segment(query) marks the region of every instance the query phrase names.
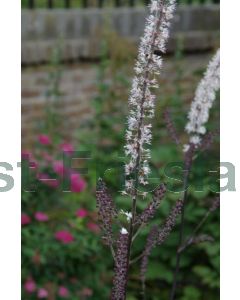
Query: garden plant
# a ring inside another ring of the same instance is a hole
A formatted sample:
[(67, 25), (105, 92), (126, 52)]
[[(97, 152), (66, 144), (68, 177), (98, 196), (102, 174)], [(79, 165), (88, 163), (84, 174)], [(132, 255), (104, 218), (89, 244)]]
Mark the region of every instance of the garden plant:
[[(166, 42), (169, 36), (169, 28), (176, 4), (174, 0), (151, 1), (150, 8), (150, 14), (147, 19), (144, 36), (142, 37), (135, 69), (135, 74), (129, 99), (129, 115), (127, 122), (125, 153), (126, 157), (125, 170), (125, 184), (122, 193), (126, 198), (130, 199), (131, 206), (130, 211), (118, 210), (102, 179), (99, 179), (97, 189), (97, 206), (99, 210), (99, 217), (104, 234), (103, 238), (111, 250), (115, 265), (111, 299), (126, 299), (130, 265), (141, 259), (140, 276), (142, 283), (142, 297), (146, 299), (145, 284), (145, 275), (151, 250), (157, 245), (161, 245), (172, 231), (177, 217), (181, 213), (181, 221), (179, 233), (179, 243), (176, 255), (176, 265), (170, 299), (175, 299), (181, 254), (186, 247), (193, 243), (211, 240), (208, 236), (195, 237), (195, 235), (210, 212), (215, 211), (219, 205), (219, 197), (214, 201), (207, 214), (194, 231), (193, 235), (185, 243), (183, 239), (184, 225), (184, 213), (187, 197), (188, 179), (194, 155), (199, 148), (207, 148), (211, 142), (212, 134), (210, 133), (203, 139), (206, 132), (205, 124), (209, 117), (209, 111), (216, 96), (219, 86), (220, 55), (218, 51), (210, 63), (204, 77), (199, 85), (189, 113), (186, 131), (190, 134), (189, 143), (183, 146), (184, 160), (183, 199), (177, 201), (162, 226), (155, 225), (151, 227), (143, 253), (139, 256), (132, 259), (134, 241), (142, 227), (145, 227), (154, 216), (164, 197), (166, 186), (161, 184), (153, 190), (152, 199), (141, 213), (137, 212), (137, 201), (145, 200), (149, 191), (145, 187), (149, 185), (148, 177), (150, 173), (149, 162), (151, 156), (148, 147), (151, 143), (152, 137), (151, 129), (152, 125), (150, 121), (154, 116), (154, 110), (156, 97), (151, 91), (159, 87), (155, 76), (159, 74), (162, 66), (162, 53), (166, 53)], [(165, 113), (166, 123), (170, 134), (177, 145), (181, 144), (168, 112)], [(112, 226), (114, 220), (120, 228), (117, 239), (114, 236)], [(127, 225), (123, 224), (118, 218), (120, 214), (125, 215)]]
[[(95, 116), (75, 133), (73, 138), (59, 131), (62, 117), (57, 110), (62, 94), (60, 87), (64, 65), (59, 66), (61, 50), (55, 48), (46, 97), (46, 114), (39, 127), (33, 152), (23, 149), (22, 154), (22, 299), (72, 299), (130, 299), (177, 299), (182, 300), (219, 299), (219, 193), (218, 173), (211, 177), (208, 170), (218, 170), (219, 153), (217, 144), (218, 134), (218, 110), (217, 103), (219, 84), (219, 51), (214, 55), (205, 71), (201, 69), (191, 75), (191, 94), (195, 88), (195, 83), (204, 75), (191, 99), (185, 99), (181, 65), (183, 58), (180, 38), (176, 50), (175, 57), (167, 57), (166, 52), (170, 23), (175, 11), (176, 1), (172, 0), (151, 1), (144, 35), (140, 43), (128, 106), (127, 102), (131, 64), (136, 54), (125, 41), (110, 34), (102, 43), (102, 53), (96, 81), (97, 92), (91, 104)], [(174, 66), (172, 90), (163, 92), (165, 81), (160, 76), (164, 71), (164, 59), (172, 59)], [(77, 171), (69, 162), (86, 152), (89, 159), (80, 160), (80, 167), (88, 172)], [(212, 105), (217, 105), (211, 112), (211, 121), (207, 123)]]

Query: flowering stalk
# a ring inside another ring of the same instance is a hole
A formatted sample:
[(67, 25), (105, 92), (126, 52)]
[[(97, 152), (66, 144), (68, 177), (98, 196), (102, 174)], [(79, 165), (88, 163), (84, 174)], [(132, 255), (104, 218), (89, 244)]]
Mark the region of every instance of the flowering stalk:
[(126, 192), (135, 193), (134, 188), (134, 180), (136, 185), (140, 184), (145, 185), (148, 183), (147, 178), (150, 172), (148, 161), (150, 158), (150, 151), (146, 146), (151, 144), (152, 135), (151, 130), (152, 125), (150, 121), (153, 117), (156, 97), (151, 91), (152, 88), (157, 88), (158, 84), (154, 76), (159, 74), (162, 64), (162, 56), (154, 54), (156, 49), (165, 54), (166, 48), (166, 44), (169, 34), (169, 22), (172, 18), (175, 7), (175, 0), (152, 0), (150, 6), (150, 15), (147, 19), (145, 32), (140, 44), (138, 58), (135, 67), (135, 75), (133, 82), (129, 100), (129, 108), (128, 127), (126, 133), (126, 138), (125, 153), (129, 160), (125, 167), (126, 176), (130, 178), (126, 183)]
[(140, 276), (142, 284), (142, 288), (143, 298), (145, 298), (145, 275), (147, 271), (148, 261), (150, 254), (153, 248), (155, 247), (159, 230), (157, 225), (154, 225), (151, 229), (147, 238), (147, 240), (144, 252), (141, 256), (142, 257), (141, 266)]
[(142, 256), (141, 269), (141, 278), (143, 290), (143, 294), (144, 293), (145, 287), (145, 276), (147, 269), (148, 262), (148, 258), (152, 250), (156, 245), (160, 245), (164, 242), (171, 232), (174, 226), (178, 215), (181, 213), (183, 205), (183, 201), (179, 200), (176, 203), (176, 204), (170, 213), (164, 225), (159, 229), (157, 225), (153, 226), (148, 236), (146, 246)]
[(127, 260), (126, 260), (128, 248), (128, 232), (123, 228), (121, 229), (117, 243), (117, 251), (116, 256), (115, 265), (112, 294), (111, 297), (112, 300), (121, 300), (126, 298), (126, 294), (127, 274)]
[(216, 97), (216, 93), (220, 87), (220, 50), (218, 50), (209, 64), (206, 72), (203, 78), (200, 82), (197, 88), (193, 102), (192, 102), (190, 111), (188, 117), (188, 122), (186, 128), (187, 133), (191, 135), (190, 139), (190, 143), (194, 143), (197, 147), (200, 144), (202, 135), (206, 133), (205, 123), (208, 121), (210, 108), (211, 108)]
[(115, 207), (112, 199), (107, 189), (105, 183), (101, 180), (103, 179), (99, 179), (98, 182), (96, 193), (97, 202), (98, 214), (101, 226), (102, 231), (103, 231), (104, 235), (103, 237), (107, 245), (111, 246), (113, 245), (113, 241), (112, 222), (113, 218), (117, 217), (117, 211)]
[(136, 214), (137, 192), (139, 185), (148, 185), (147, 178), (150, 172), (149, 163), (150, 155), (150, 151), (146, 146), (151, 144), (152, 135), (151, 130), (152, 125), (150, 121), (153, 117), (156, 97), (152, 94), (151, 89), (159, 87), (154, 76), (159, 74), (162, 64), (162, 57), (154, 52), (157, 50), (165, 54), (166, 48), (166, 44), (169, 34), (169, 22), (172, 18), (175, 7), (175, 0), (152, 0), (150, 6), (150, 15), (147, 19), (144, 35), (141, 41), (139, 49), (138, 58), (135, 67), (135, 75), (133, 82), (129, 100), (129, 108), (128, 127), (126, 133), (126, 138), (125, 153), (129, 160), (125, 167), (126, 182), (124, 194), (130, 194), (132, 201), (132, 217), (129, 226), (129, 234), (128, 245), (127, 262), (128, 270), (130, 260), (133, 234)]
[[(220, 87), (220, 50), (218, 50), (214, 57), (210, 62), (202, 80), (200, 82), (197, 88), (194, 99), (191, 105), (190, 111), (188, 115), (188, 122), (186, 126), (186, 132), (190, 135), (189, 144), (185, 145), (183, 150), (185, 153), (185, 165), (184, 184), (183, 207), (181, 214), (181, 222), (179, 230), (179, 240), (177, 253), (176, 258), (176, 265), (174, 273), (174, 278), (172, 287), (170, 295), (170, 300), (174, 300), (176, 292), (177, 284), (177, 279), (179, 271), (181, 256), (182, 251), (178, 251), (182, 246), (184, 230), (185, 214), (185, 208), (187, 199), (187, 195), (188, 181), (194, 154), (197, 148), (202, 145), (202, 138), (206, 132), (205, 124), (208, 120), (209, 116), (209, 111), (212, 106), (214, 101), (216, 97), (216, 93)], [(204, 144), (206, 142), (203, 140)], [(203, 144), (203, 149), (205, 146)]]
[(164, 184), (162, 184), (155, 190), (154, 195), (152, 200), (149, 204), (143, 211), (140, 215), (136, 217), (135, 225), (147, 224), (149, 221), (149, 220), (153, 218), (166, 192), (166, 188)]
[[(148, 184), (150, 152), (148, 148), (152, 141), (151, 120), (154, 116), (155, 96), (151, 89), (159, 87), (154, 76), (159, 74), (162, 64), (161, 53), (165, 52), (165, 48), (169, 33), (169, 26), (175, 6), (175, 0), (152, 0), (150, 6), (150, 15), (147, 19), (145, 32), (140, 44), (138, 58), (135, 67), (135, 74), (129, 99), (129, 115), (127, 123), (125, 154), (128, 159), (125, 168), (126, 181), (123, 194), (130, 196), (132, 203), (131, 212), (120, 211), (126, 218), (129, 224), (127, 229), (122, 228), (117, 241), (115, 260), (115, 272), (111, 299), (126, 300), (129, 265), (142, 257), (141, 276), (143, 287), (145, 286), (145, 274), (150, 253), (152, 248), (163, 243), (170, 233), (177, 217), (181, 213), (181, 220), (179, 236), (179, 247), (182, 246), (184, 227), (184, 210), (187, 198), (188, 179), (195, 151), (200, 145), (204, 149), (211, 145), (212, 135), (207, 136), (206, 140), (201, 140), (206, 131), (205, 124), (209, 117), (209, 111), (216, 97), (215, 93), (219, 88), (219, 61), (220, 57), (219, 50), (210, 63), (204, 76), (197, 89), (188, 118), (186, 130), (190, 136), (188, 144), (184, 146), (185, 159), (184, 191), (183, 200), (178, 201), (164, 224), (160, 229), (156, 226), (152, 227), (148, 237), (145, 249), (141, 256), (130, 262), (132, 244), (140, 229), (147, 224), (155, 214), (165, 193), (165, 186), (161, 185), (155, 192), (152, 200), (143, 212), (137, 216), (136, 208), (139, 186), (144, 186)], [(114, 242), (111, 223), (113, 218), (118, 215), (104, 185), (100, 181), (100, 188), (97, 193), (97, 198), (100, 218), (102, 222), (102, 227), (106, 234), (107, 243), (113, 250)], [(179, 145), (180, 142), (168, 112), (165, 115), (167, 127), (174, 141)], [(177, 251), (176, 269), (170, 299), (173, 300), (175, 296), (181, 251)], [(195, 241), (202, 241), (207, 237), (201, 237)]]
[(154, 117), (155, 97), (151, 90), (158, 87), (155, 75), (158, 75), (162, 64), (162, 57), (158, 53), (165, 53), (166, 49), (166, 44), (169, 34), (169, 28), (175, 6), (175, 0), (152, 0), (150, 6), (150, 16), (147, 18), (145, 31), (140, 44), (138, 58), (135, 67), (135, 76), (133, 81), (129, 99), (129, 108), (128, 127), (126, 133), (125, 155), (129, 159), (125, 166), (125, 174), (126, 176), (125, 189), (122, 193), (131, 197), (132, 203), (131, 212), (125, 212), (121, 209), (119, 213), (125, 215), (129, 224), (128, 229), (122, 228), (119, 235), (116, 247), (116, 255), (114, 251), (114, 243), (112, 228), (112, 220), (117, 214), (106, 188), (102, 181), (99, 182), (97, 190), (97, 203), (100, 219), (107, 243), (111, 247), (115, 260), (115, 272), (111, 299), (118, 300), (126, 300), (126, 294), (132, 243), (137, 234), (137, 230), (134, 237), (135, 226), (139, 225), (138, 230), (152, 218), (160, 204), (166, 190), (165, 186), (163, 185), (156, 189), (152, 201), (139, 217), (136, 219), (136, 207), (139, 185), (144, 185), (148, 184), (147, 178), (150, 172), (149, 163), (150, 155), (150, 151), (146, 146), (151, 144), (152, 135), (151, 130), (152, 126), (150, 120)]

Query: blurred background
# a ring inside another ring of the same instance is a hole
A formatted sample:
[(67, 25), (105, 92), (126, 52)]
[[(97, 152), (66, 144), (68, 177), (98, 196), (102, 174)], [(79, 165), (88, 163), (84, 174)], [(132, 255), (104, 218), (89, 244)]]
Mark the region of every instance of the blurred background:
[[(105, 179), (118, 206), (129, 211), (129, 203), (117, 192), (122, 188), (117, 167), (123, 163), (124, 134), (128, 110), (127, 103), (139, 41), (144, 29), (148, 1), (134, 0), (22, 0), (22, 210), (22, 299), (47, 299), (52, 300), (66, 298), (73, 300), (82, 299), (108, 299), (111, 290), (113, 263), (109, 250), (102, 242), (97, 219), (95, 195), (96, 179), (100, 176)], [(163, 119), (163, 113), (168, 107), (183, 144), (188, 139), (184, 131), (188, 110), (198, 83), (210, 59), (219, 45), (219, 1), (197, 0), (180, 0), (172, 27), (167, 53), (163, 55), (164, 61), (162, 72), (159, 80), (160, 88), (157, 92), (157, 104), (154, 122), (151, 164), (154, 176), (166, 183), (164, 168), (168, 162), (182, 161), (182, 151), (171, 141)], [(180, 279), (177, 300), (219, 300), (219, 212), (213, 212), (200, 231), (209, 237), (210, 242), (205, 242), (189, 247), (182, 257)], [(219, 142), (216, 136), (209, 150), (199, 153), (193, 169), (186, 213), (186, 237), (190, 234), (208, 210), (219, 186), (207, 173), (209, 169), (216, 169), (219, 161)], [(147, 276), (147, 299), (168, 299), (173, 273), (178, 236), (177, 226), (164, 245), (154, 250), (151, 256)], [(139, 263), (131, 269), (128, 300), (140, 299)], [(168, 214), (173, 202), (181, 196), (177, 193), (168, 192), (154, 223), (160, 224)], [(219, 129), (219, 101), (215, 102), (207, 128), (213, 132)], [(139, 255), (145, 244), (147, 230), (142, 230), (133, 253)], [(72, 153), (84, 158), (67, 167)], [(147, 204), (139, 202), (138, 209), (143, 209)], [(73, 169), (82, 168), (81, 173)]]

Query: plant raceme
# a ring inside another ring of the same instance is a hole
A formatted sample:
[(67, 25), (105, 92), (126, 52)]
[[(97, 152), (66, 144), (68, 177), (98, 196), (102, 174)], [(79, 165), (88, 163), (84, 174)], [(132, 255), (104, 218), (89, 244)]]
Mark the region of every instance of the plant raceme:
[[(151, 120), (154, 116), (156, 97), (152, 91), (159, 87), (156, 78), (160, 73), (162, 65), (162, 53), (166, 53), (166, 43), (168, 39), (170, 23), (175, 9), (176, 0), (152, 0), (149, 7), (150, 13), (146, 21), (145, 31), (140, 44), (137, 61), (134, 69), (135, 73), (129, 99), (129, 114), (127, 122), (125, 153), (126, 157), (125, 172), (125, 187), (121, 194), (130, 200), (131, 207), (130, 211), (118, 210), (103, 180), (99, 179), (96, 193), (98, 213), (104, 240), (111, 250), (115, 264), (111, 300), (126, 300), (130, 264), (142, 260), (140, 266), (140, 277), (143, 289), (143, 298), (145, 298), (145, 277), (150, 253), (154, 247), (163, 243), (170, 234), (176, 222), (177, 217), (182, 214), (185, 199), (176, 201), (168, 216), (161, 226), (155, 225), (150, 228), (145, 247), (141, 255), (132, 259), (132, 253), (134, 242), (142, 228), (146, 227), (154, 217), (166, 193), (166, 188), (164, 184), (160, 184), (153, 192), (152, 199), (142, 212), (137, 212), (137, 201), (145, 199), (148, 193), (141, 190), (149, 184), (148, 177), (150, 170), (149, 163), (151, 156), (149, 147), (152, 137), (152, 127)], [(206, 73), (197, 90), (189, 115), (186, 130), (190, 135), (189, 144), (184, 146), (184, 153), (185, 168), (190, 169), (195, 150), (206, 142), (203, 138), (206, 131), (204, 124), (208, 121), (209, 111), (215, 98), (215, 94), (219, 87), (219, 51), (210, 63)], [(168, 112), (165, 114), (166, 126), (177, 145), (181, 144)], [(127, 226), (122, 226), (121, 219), (122, 214), (126, 217)], [(118, 226), (118, 234), (114, 232), (113, 225)], [(184, 181), (187, 182), (187, 176)]]

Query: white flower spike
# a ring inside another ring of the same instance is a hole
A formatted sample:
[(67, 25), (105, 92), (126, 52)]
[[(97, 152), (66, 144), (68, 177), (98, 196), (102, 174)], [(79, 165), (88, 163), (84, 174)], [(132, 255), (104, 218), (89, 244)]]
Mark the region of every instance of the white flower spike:
[(209, 118), (209, 111), (211, 108), (216, 97), (216, 93), (220, 87), (220, 50), (218, 50), (214, 57), (210, 62), (203, 78), (200, 82), (197, 88), (194, 99), (191, 105), (190, 111), (188, 115), (189, 120), (186, 126), (187, 133), (191, 135), (190, 142), (197, 146), (201, 143), (201, 135), (205, 135), (206, 131), (205, 125)]
[[(151, 144), (152, 137), (151, 128), (152, 126), (150, 121), (154, 116), (154, 109), (156, 96), (152, 93), (152, 89), (158, 87), (155, 75), (159, 74), (162, 64), (162, 57), (154, 53), (156, 49), (161, 53), (165, 53), (166, 49), (166, 44), (169, 34), (169, 22), (172, 18), (176, 0), (159, 0), (157, 1), (152, 1), (150, 5), (150, 16), (147, 18), (145, 31), (140, 44), (137, 62), (136, 61), (135, 70), (136, 75), (133, 80), (132, 87), (129, 99), (129, 112), (130, 112), (127, 123), (128, 127), (126, 133), (126, 137), (125, 154), (129, 159), (125, 167), (125, 175), (135, 179), (138, 177), (137, 184), (145, 185), (149, 183), (147, 179), (150, 172), (149, 164), (148, 162), (150, 158), (150, 150), (146, 147)], [(131, 191), (132, 187), (129, 186), (129, 180), (126, 181), (126, 191)]]

